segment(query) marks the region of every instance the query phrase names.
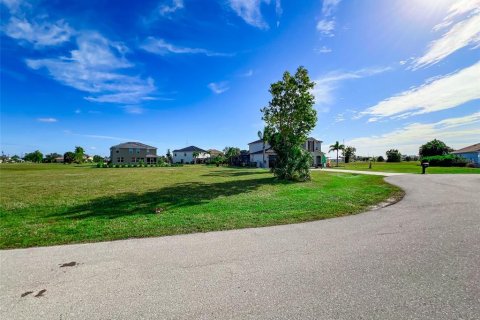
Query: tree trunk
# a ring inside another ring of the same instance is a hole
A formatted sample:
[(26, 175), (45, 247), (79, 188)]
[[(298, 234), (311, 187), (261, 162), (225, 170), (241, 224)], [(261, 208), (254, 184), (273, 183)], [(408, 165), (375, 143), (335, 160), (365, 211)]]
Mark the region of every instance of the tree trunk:
[(339, 164), (338, 153), (338, 149), (336, 150), (337, 154), (336, 162), (338, 163), (336, 165), (338, 168)]

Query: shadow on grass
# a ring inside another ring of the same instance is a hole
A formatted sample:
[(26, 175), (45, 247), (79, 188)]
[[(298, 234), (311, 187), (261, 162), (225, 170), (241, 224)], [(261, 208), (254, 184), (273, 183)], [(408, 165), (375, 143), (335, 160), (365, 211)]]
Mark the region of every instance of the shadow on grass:
[(210, 177), (236, 177), (243, 176), (256, 175), (269, 173), (266, 171), (258, 171), (254, 169), (250, 169), (238, 168), (238, 172), (237, 170), (219, 171), (213, 171), (206, 174), (201, 175), (203, 176)]
[(264, 185), (278, 185), (288, 183), (279, 181), (272, 177), (214, 183), (205, 183), (197, 182), (177, 184), (161, 188), (157, 190), (144, 193), (124, 193), (112, 196), (107, 196), (94, 199), (87, 203), (69, 208), (62, 212), (57, 213), (51, 216), (61, 216), (72, 219), (83, 219), (95, 217), (108, 219), (112, 219), (135, 214), (156, 214), (159, 207), (162, 212), (167, 212), (172, 209), (199, 205), (210, 201), (220, 197), (227, 197), (255, 191), (260, 187)]

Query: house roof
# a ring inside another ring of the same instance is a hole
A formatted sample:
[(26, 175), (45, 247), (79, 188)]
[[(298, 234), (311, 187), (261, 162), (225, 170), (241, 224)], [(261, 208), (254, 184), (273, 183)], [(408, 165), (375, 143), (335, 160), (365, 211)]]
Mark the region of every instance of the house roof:
[(207, 151), (204, 150), (195, 146), (191, 146), (181, 149), (173, 150), (173, 152), (193, 152), (197, 151), (198, 152), (202, 152), (206, 153)]
[(261, 139), (257, 139), (259, 140), (256, 140), (252, 142), (248, 143), (248, 145), (261, 142), (264, 140)]
[(480, 152), (480, 143), (479, 143), (472, 145), (458, 150), (451, 152), (455, 154), (458, 153), (463, 153), (476, 152)]
[(151, 146), (138, 142), (125, 142), (111, 147), (111, 149), (114, 148), (131, 148), (148, 149), (158, 149), (155, 147)]
[(223, 152), (215, 149), (208, 149), (207, 151), (212, 154), (220, 154)]

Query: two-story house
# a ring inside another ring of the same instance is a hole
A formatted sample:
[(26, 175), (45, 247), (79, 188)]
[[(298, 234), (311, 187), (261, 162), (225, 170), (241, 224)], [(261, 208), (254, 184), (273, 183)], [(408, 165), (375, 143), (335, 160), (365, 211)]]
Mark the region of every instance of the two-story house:
[(110, 159), (113, 164), (136, 164), (142, 162), (146, 164), (153, 164), (157, 163), (157, 148), (144, 144), (137, 142), (128, 142), (117, 145), (110, 147)]
[[(203, 163), (208, 159), (210, 158), (210, 154), (207, 151), (202, 149), (195, 146), (191, 146), (181, 149), (173, 150), (173, 163)], [(196, 157), (194, 157), (194, 153), (195, 153)]]
[[(276, 153), (266, 141), (265, 144), (265, 153), (263, 152), (264, 146), (263, 140), (257, 140), (250, 143), (249, 142), (250, 163), (256, 163), (256, 167), (267, 168), (274, 167), (276, 159)], [(321, 145), (322, 141), (309, 137), (304, 144), (304, 148), (311, 154), (313, 162), (312, 165), (316, 167), (317, 166), (321, 166), (322, 162), (322, 158)]]

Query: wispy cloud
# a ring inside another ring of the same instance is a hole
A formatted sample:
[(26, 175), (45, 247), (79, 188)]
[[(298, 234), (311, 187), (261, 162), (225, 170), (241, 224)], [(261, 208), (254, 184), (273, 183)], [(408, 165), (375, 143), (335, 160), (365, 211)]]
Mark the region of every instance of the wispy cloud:
[(333, 103), (335, 99), (334, 92), (341, 84), (344, 80), (358, 79), (382, 73), (392, 69), (389, 67), (377, 67), (373, 68), (366, 68), (350, 72), (336, 71), (328, 73), (320, 77), (315, 80), (315, 87), (313, 91), (317, 105), (329, 104)]
[(63, 20), (59, 20), (53, 23), (46, 21), (29, 21), (25, 18), (20, 18), (12, 17), (7, 25), (3, 29), (6, 35), (23, 43), (28, 43), (32, 44), (37, 48), (49, 46), (56, 46), (65, 42), (69, 41), (75, 31)]
[(158, 13), (162, 16), (170, 15), (178, 10), (183, 9), (184, 7), (184, 1), (182, 0), (172, 0), (168, 3), (164, 3), (158, 6)]
[(152, 37), (148, 37), (140, 47), (142, 49), (148, 52), (160, 55), (175, 54), (200, 54), (208, 56), (225, 56), (223, 57), (233, 56), (233, 54), (216, 52), (201, 48), (196, 48), (184, 47), (176, 46), (165, 41), (165, 40)]
[(251, 77), (254, 73), (255, 72), (251, 69), (250, 69), (244, 73), (243, 73), (239, 76), (246, 77)]
[(29, 44), (34, 46), (34, 48), (38, 49), (51, 46), (57, 46), (69, 41), (71, 37), (75, 34), (75, 30), (68, 25), (63, 19), (52, 22), (48, 20), (48, 15), (34, 15), (36, 11), (32, 10), (32, 6), (27, 2), (15, 0), (2, 0), (0, 3), (6, 6), (9, 18), (4, 20), (9, 22), (2, 25), (0, 30), (9, 37), (17, 40), (20, 44), (25, 45)]
[(127, 60), (124, 55), (129, 50), (123, 44), (110, 41), (98, 33), (91, 33), (84, 33), (77, 38), (77, 49), (70, 52), (70, 57), (64, 57), (40, 59), (27, 59), (27, 65), (31, 68), (36, 70), (44, 68), (48, 70), (51, 77), (61, 83), (92, 95), (85, 98), (90, 101), (129, 104), (134, 104), (142, 101), (155, 99), (151, 96), (156, 90), (153, 79), (149, 78), (143, 79), (138, 76), (124, 75), (121, 70), (133, 67), (132, 63)]
[(325, 46), (323, 46), (319, 48), (315, 48), (314, 50), (317, 54), (318, 53), (324, 54), (332, 52), (332, 49)]
[(334, 36), (334, 32), (336, 24), (334, 14), (337, 8), (341, 1), (341, 0), (323, 0), (321, 19), (317, 23), (316, 27), (323, 37), (330, 37)]
[(229, 0), (229, 4), (232, 10), (248, 24), (261, 29), (268, 29), (269, 25), (265, 21), (262, 15), (261, 11), (261, 7), (262, 3), (269, 4), (271, 0)]
[(357, 138), (347, 141), (348, 145), (356, 146), (358, 154), (373, 154), (378, 155), (385, 154), (385, 151), (392, 148), (398, 149), (405, 154), (417, 154), (419, 146), (424, 143), (433, 139), (439, 139), (454, 147), (462, 147), (474, 143), (478, 143), (478, 138), (480, 135), (480, 111), (473, 114), (461, 117), (449, 118), (433, 123), (413, 123), (384, 134)]
[(220, 94), (228, 90), (229, 89), (228, 84), (229, 83), (225, 81), (223, 82), (216, 82), (218, 83), (213, 82), (208, 84), (208, 88), (214, 93), (216, 94)]
[(54, 123), (59, 121), (55, 118), (48, 117), (50, 118), (37, 118), (38, 123), (39, 122), (48, 123)]
[(387, 117), (394, 117), (404, 118), (419, 114), (423, 114), (456, 107), (472, 100), (480, 99), (480, 92), (479, 88), (480, 78), (480, 62), (454, 73), (432, 79), (419, 86), (400, 93), (384, 100), (362, 112), (362, 114), (371, 116), (370, 122)]
[(281, 0), (275, 0), (275, 10), (277, 21), (277, 28), (280, 24), (280, 20), (283, 14), (283, 9), (281, 4)]
[(460, 49), (472, 45), (480, 45), (480, 0), (463, 0), (459, 1), (454, 1), (451, 6), (448, 14), (442, 22), (434, 27), (434, 31), (438, 31), (449, 27), (451, 28), (438, 39), (431, 42), (426, 51), (422, 56), (413, 60), (412, 69), (417, 69), (435, 64)]

